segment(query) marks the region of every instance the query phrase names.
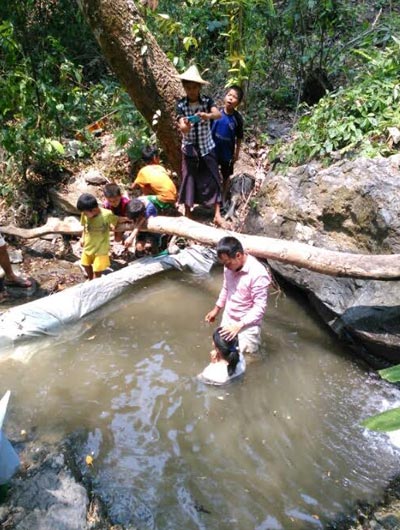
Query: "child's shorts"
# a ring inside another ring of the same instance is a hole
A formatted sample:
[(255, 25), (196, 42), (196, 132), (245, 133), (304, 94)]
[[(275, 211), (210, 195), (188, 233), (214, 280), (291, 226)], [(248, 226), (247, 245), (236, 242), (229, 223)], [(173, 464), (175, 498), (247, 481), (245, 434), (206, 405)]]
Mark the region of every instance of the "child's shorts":
[(81, 264), (84, 266), (92, 266), (94, 272), (101, 272), (107, 269), (110, 265), (110, 260), (109, 255), (89, 255), (83, 252), (81, 258)]

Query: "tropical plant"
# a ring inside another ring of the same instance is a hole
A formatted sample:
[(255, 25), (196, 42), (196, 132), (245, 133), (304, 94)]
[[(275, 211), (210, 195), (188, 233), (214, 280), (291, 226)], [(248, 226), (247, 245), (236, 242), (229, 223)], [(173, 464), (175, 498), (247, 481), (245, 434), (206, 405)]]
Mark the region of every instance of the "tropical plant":
[[(361, 423), (361, 425), (371, 430), (385, 432), (391, 432), (400, 429), (400, 407), (397, 407), (368, 418)], [(395, 365), (395, 366), (378, 371), (382, 378), (393, 383), (400, 382), (400, 365)]]
[(369, 54), (363, 51), (355, 51), (364, 61), (364, 65), (350, 87), (344, 88), (326, 96), (311, 110), (304, 107), (304, 115), (299, 119), (296, 129), (297, 138), (285, 152), (285, 158), (288, 164), (302, 164), (313, 158), (324, 158), (328, 160), (338, 151), (343, 154), (356, 149), (357, 153), (369, 156), (390, 154), (390, 149), (385, 141), (389, 127), (397, 126), (400, 121), (400, 85), (398, 75), (400, 67), (400, 40), (394, 37), (393, 44), (382, 51), (374, 51)]

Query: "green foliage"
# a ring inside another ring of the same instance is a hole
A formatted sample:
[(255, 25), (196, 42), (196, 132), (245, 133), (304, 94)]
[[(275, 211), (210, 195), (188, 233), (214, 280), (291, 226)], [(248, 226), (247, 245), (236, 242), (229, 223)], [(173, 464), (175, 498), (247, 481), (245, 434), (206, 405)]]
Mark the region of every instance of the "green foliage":
[(344, 153), (357, 148), (357, 152), (368, 156), (380, 154), (385, 155), (389, 153), (389, 149), (385, 142), (388, 127), (398, 125), (400, 121), (400, 86), (398, 74), (400, 70), (400, 41), (394, 38), (394, 43), (385, 50), (368, 55), (363, 52), (358, 52), (365, 59), (365, 66), (359, 73), (350, 87), (340, 89), (322, 99), (312, 110), (305, 113), (300, 119), (297, 126), (297, 139), (284, 154), (288, 164), (302, 164), (313, 158), (330, 158), (332, 154), (337, 151)]
[(0, 24), (0, 48), (1, 52), (0, 73), (0, 115), (2, 123), (0, 131), (0, 144), (7, 152), (23, 176), (31, 164), (44, 170), (63, 159), (65, 152), (63, 145), (65, 139), (74, 137), (76, 132), (108, 112), (115, 95), (120, 89), (117, 84), (105, 81), (90, 85), (84, 84), (82, 68), (76, 65), (65, 56), (65, 51), (58, 40), (50, 36), (45, 37), (47, 52), (44, 56), (28, 55), (19, 41), (14, 27), (8, 20)]
[(394, 431), (400, 429), (400, 408), (395, 408), (390, 410), (389, 410), (371, 417), (363, 421), (361, 425), (371, 430), (383, 432), (389, 432)]
[(141, 158), (141, 153), (144, 146), (155, 142), (147, 123), (134, 106), (126, 93), (122, 93), (115, 107), (117, 114), (117, 123), (115, 123), (114, 134), (116, 146), (120, 148), (125, 148), (130, 159), (137, 160)]
[[(375, 20), (377, 13), (368, 2), (356, 3), (345, 0), (290, 0), (283, 2), (268, 0), (160, 0), (158, 12), (142, 7), (144, 22), (132, 28), (133, 39), (140, 46), (146, 32), (152, 33), (176, 67), (180, 69), (195, 61), (216, 88), (236, 82), (246, 91), (246, 125), (255, 134), (265, 130), (266, 108), (271, 105), (281, 108), (297, 107), (305, 79), (317, 67), (344, 84), (350, 79), (354, 81), (351, 89), (341, 89), (322, 100), (313, 112), (306, 106), (298, 127), (298, 140), (288, 152), (290, 163), (301, 163), (312, 157), (329, 159), (335, 151), (346, 152), (361, 148), (365, 154), (390, 153), (384, 142), (386, 127), (399, 123), (398, 86), (395, 80), (399, 65), (397, 45), (384, 49), (398, 20), (390, 10), (390, 18)], [(145, 122), (108, 70), (92, 35), (75, 3), (68, 0), (3, 0), (0, 5), (0, 144), (6, 152), (5, 172), (8, 176), (17, 169), (23, 176), (30, 164), (46, 170), (71, 158), (86, 157), (97, 148), (96, 139), (85, 130), (88, 124), (113, 111), (112, 121), (118, 146), (126, 148), (132, 158), (136, 158), (143, 144), (149, 142), (150, 132)], [(0, 195), (9, 195), (9, 182), (3, 179), (0, 185)], [(351, 52), (355, 45), (360, 48), (357, 54)], [(142, 55), (148, 53), (147, 47), (142, 45)], [(359, 63), (367, 73), (361, 74)], [(79, 141), (74, 137), (79, 130)]]
[(379, 373), (382, 378), (388, 381), (393, 383), (396, 382), (400, 382), (400, 365), (396, 365), (394, 366), (380, 370)]
[(163, 13), (156, 14), (151, 22), (152, 31), (162, 35), (162, 46), (176, 66), (185, 65), (197, 56), (199, 63), (212, 69), (215, 64), (227, 84), (248, 84), (254, 75), (264, 76), (268, 65), (268, 57), (265, 53), (265, 29), (270, 17), (274, 15), (274, 2), (270, 0), (190, 0), (183, 3), (168, 1), (162, 3)]
[[(400, 429), (400, 408), (394, 408), (366, 419), (360, 424), (363, 426), (371, 430), (384, 432), (388, 432)], [(400, 365), (395, 365), (395, 366), (378, 371), (382, 378), (390, 382), (400, 382)]]

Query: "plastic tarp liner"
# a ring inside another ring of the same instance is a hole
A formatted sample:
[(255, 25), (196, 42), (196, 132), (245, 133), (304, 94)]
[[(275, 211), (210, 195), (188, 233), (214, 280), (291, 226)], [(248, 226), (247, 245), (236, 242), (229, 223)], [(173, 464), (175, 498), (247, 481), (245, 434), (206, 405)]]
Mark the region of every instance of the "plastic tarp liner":
[(20, 464), (19, 458), (17, 454), (3, 432), (3, 424), (10, 396), (10, 391), (8, 390), (4, 395), (0, 402), (0, 485), (7, 483), (12, 477), (18, 469)]
[(26, 360), (26, 353), (16, 354), (15, 347), (17, 342), (30, 341), (23, 349), (27, 351), (31, 348), (31, 339), (36, 336), (57, 336), (65, 325), (77, 322), (83, 317), (97, 309), (121, 294), (130, 286), (144, 278), (172, 268), (180, 270), (187, 268), (197, 274), (208, 274), (216, 260), (216, 251), (196, 244), (181, 251), (177, 254), (142, 258), (122, 269), (94, 280), (77, 285), (55, 294), (13, 308), (0, 315), (0, 358), (12, 357)]

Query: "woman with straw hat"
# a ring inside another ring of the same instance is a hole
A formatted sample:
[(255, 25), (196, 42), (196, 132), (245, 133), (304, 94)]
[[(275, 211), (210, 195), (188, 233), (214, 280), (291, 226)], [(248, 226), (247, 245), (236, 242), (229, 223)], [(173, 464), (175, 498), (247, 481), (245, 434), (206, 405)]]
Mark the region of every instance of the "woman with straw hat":
[(214, 223), (220, 226), (224, 223), (220, 211), (222, 199), (222, 184), (214, 148), (215, 146), (211, 132), (211, 120), (219, 119), (222, 115), (210, 97), (200, 94), (202, 86), (210, 84), (202, 78), (196, 66), (192, 65), (180, 76), (186, 96), (177, 102), (177, 116), (179, 129), (182, 133), (182, 182), (178, 202), (185, 205), (185, 215), (189, 216), (194, 203), (214, 207)]

